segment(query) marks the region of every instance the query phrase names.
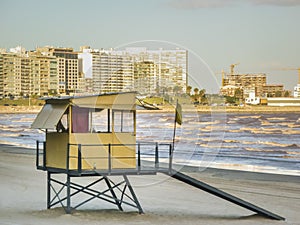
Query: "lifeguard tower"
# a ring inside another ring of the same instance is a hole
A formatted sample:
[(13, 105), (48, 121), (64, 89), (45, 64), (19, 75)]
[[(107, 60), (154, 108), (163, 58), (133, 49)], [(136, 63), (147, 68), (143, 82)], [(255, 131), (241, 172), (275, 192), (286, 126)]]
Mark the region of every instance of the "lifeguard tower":
[[(71, 96), (52, 98), (45, 98), (45, 104), (33, 123), (32, 128), (40, 129), (45, 131), (45, 141), (41, 142), (37, 141), (36, 154), (36, 169), (47, 171), (47, 209), (51, 208), (57, 205), (61, 205), (67, 213), (95, 199), (99, 199), (116, 205), (122, 211), (124, 205), (136, 208), (140, 214), (144, 212), (131, 185), (128, 176), (133, 175), (154, 175), (159, 172), (181, 181), (264, 216), (272, 219), (283, 220), (284, 218), (270, 212), (220, 190), (177, 171), (172, 168), (172, 159), (174, 147), (172, 143), (144, 143), (136, 141), (136, 99), (135, 92), (127, 92), (125, 93), (114, 93), (86, 96)], [(160, 156), (161, 152), (167, 153), (168, 163), (163, 166), (160, 162)], [(79, 200), (72, 202), (79, 194), (83, 194), (89, 198)], [(153, 154), (153, 160), (145, 162), (143, 156)], [(89, 178), (83, 185), (75, 181)], [(118, 177), (122, 179), (117, 182), (113, 181), (111, 177)], [(94, 185), (102, 185), (102, 190)]]

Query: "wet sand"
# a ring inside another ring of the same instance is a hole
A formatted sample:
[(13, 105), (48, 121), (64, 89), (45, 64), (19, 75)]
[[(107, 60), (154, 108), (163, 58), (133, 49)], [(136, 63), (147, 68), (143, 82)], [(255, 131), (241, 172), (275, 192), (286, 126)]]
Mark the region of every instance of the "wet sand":
[(243, 225), (258, 224), (300, 224), (300, 177), (281, 175), (248, 172), (214, 169), (207, 169), (200, 172), (198, 168), (192, 167), (185, 167), (180, 170), (191, 176), (257, 205), (286, 218), (286, 221), (275, 221), (256, 215), (252, 212), (213, 196), (207, 193), (161, 174), (154, 176), (133, 176), (129, 177), (144, 210), (145, 214), (139, 215), (134, 208), (125, 208), (125, 212), (118, 211), (116, 206), (105, 204), (101, 201), (95, 200), (70, 214), (66, 214), (61, 207), (46, 210), (46, 172), (35, 170), (35, 157), (32, 150), (30, 154), (24, 154), (25, 150), (0, 144), (0, 176), (1, 180), (0, 193), (0, 223), (4, 225), (11, 224), (67, 225), (98, 224), (173, 224), (239, 224)]

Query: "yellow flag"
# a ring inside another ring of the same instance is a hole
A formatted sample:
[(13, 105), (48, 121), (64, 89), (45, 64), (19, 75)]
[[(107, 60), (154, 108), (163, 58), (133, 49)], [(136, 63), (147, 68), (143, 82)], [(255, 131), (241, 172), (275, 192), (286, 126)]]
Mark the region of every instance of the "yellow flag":
[(177, 102), (176, 109), (175, 121), (180, 125), (182, 124), (182, 109), (181, 105)]

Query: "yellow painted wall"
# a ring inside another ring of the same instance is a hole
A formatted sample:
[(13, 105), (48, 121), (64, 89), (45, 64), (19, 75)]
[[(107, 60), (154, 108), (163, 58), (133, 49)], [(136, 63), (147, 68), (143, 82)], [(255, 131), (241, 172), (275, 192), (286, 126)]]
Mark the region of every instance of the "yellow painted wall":
[(49, 167), (65, 169), (66, 167), (67, 143), (68, 145), (68, 133), (58, 133), (54, 132), (56, 133), (47, 133), (46, 136), (46, 166)]
[[(67, 133), (47, 133), (46, 138), (46, 166), (55, 168), (66, 169), (67, 145), (70, 142), (70, 152), (69, 169), (76, 170), (78, 166), (78, 144), (98, 145), (96, 146), (82, 146), (81, 150), (82, 158), (82, 170), (103, 169), (108, 169), (108, 146), (101, 146), (101, 145), (110, 143), (119, 144), (123, 143), (125, 145), (119, 146), (111, 146), (111, 163), (112, 169), (121, 169), (136, 168), (135, 145), (136, 141), (135, 136), (131, 133), (73, 133), (70, 135)], [(126, 144), (131, 144), (131, 146), (126, 146)]]

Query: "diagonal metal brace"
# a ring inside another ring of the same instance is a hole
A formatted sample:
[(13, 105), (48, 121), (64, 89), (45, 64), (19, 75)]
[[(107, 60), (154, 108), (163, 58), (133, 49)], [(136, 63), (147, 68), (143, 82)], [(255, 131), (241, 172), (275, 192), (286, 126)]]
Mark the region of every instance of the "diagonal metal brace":
[[(138, 209), (139, 213), (143, 213), (142, 208), (136, 196), (127, 176), (123, 174), (123, 180), (117, 183), (115, 183), (106, 176), (101, 177), (101, 178), (96, 180), (85, 186), (79, 184), (72, 181), (71, 183), (71, 177), (68, 173), (67, 177), (67, 181), (63, 182), (57, 179), (52, 178), (50, 172), (48, 175), (47, 190), (48, 190), (47, 203), (47, 209), (51, 208), (59, 204), (65, 209), (66, 213), (71, 213), (71, 209), (76, 209), (81, 206), (89, 202), (94, 199), (98, 199), (117, 205), (119, 210), (123, 211), (122, 205), (127, 205)], [(71, 207), (71, 198), (80, 194), (84, 194), (89, 196), (87, 199), (83, 200), (73, 207)], [(106, 184), (107, 188), (103, 190), (99, 191), (95, 185), (101, 183), (101, 182)], [(52, 198), (51, 194), (51, 189), (54, 194)], [(125, 193), (127, 189), (129, 193)], [(55, 182), (56, 186), (53, 185)], [(123, 198), (126, 197), (126, 200)]]

